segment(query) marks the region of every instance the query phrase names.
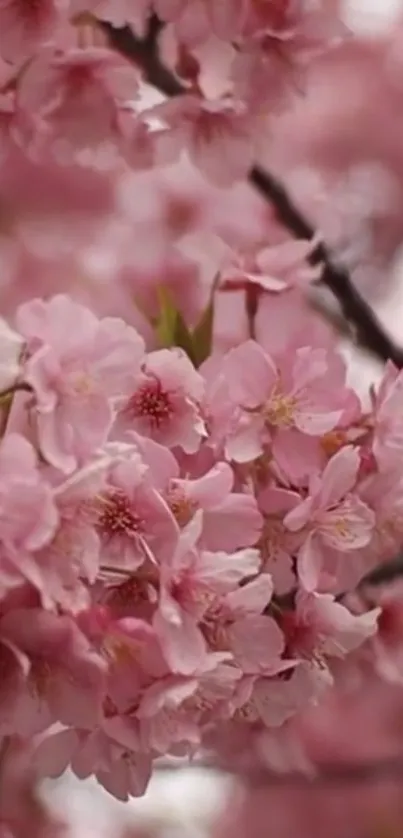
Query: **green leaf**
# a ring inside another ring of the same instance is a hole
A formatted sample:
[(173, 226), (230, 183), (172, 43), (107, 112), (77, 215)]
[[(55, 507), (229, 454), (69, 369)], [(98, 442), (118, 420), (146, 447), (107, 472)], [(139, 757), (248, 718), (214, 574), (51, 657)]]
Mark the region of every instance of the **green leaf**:
[(194, 365), (197, 366), (193, 337), (186, 324), (180, 312), (176, 312), (175, 339), (174, 345), (184, 350)]
[(161, 345), (168, 348), (175, 345), (175, 335), (177, 316), (177, 311), (173, 303), (171, 294), (168, 288), (160, 285), (157, 290), (159, 305), (159, 315), (154, 325), (155, 331)]
[(213, 339), (214, 317), (214, 298), (219, 280), (219, 275), (217, 275), (214, 280), (211, 291), (209, 302), (193, 332), (192, 338), (193, 340), (193, 347), (195, 359), (195, 364), (198, 368), (211, 354)]
[(187, 326), (181, 314), (177, 309), (172, 299), (172, 296), (168, 288), (161, 286), (158, 288), (159, 306), (159, 316), (154, 325), (155, 331), (161, 346), (167, 348), (178, 347), (185, 351), (191, 361), (195, 364), (195, 358), (192, 335)]

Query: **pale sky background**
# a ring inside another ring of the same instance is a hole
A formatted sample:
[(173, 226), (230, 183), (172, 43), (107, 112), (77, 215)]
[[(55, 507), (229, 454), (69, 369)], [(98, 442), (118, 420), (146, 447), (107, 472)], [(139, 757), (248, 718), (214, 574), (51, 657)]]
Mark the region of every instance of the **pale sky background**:
[[(105, 793), (94, 783), (77, 781), (69, 775), (62, 782), (46, 787), (46, 797), (56, 810), (68, 818), (71, 827), (70, 838), (119, 838), (120, 829), (126, 824), (155, 824), (155, 838), (206, 838), (208, 820), (218, 809), (226, 787), (224, 782), (216, 775), (194, 770), (188, 770), (163, 774), (154, 778), (147, 794), (143, 799), (126, 804), (120, 804)], [(345, 0), (345, 20), (355, 30), (366, 33), (375, 32), (388, 27), (403, 6), (403, 0)], [(384, 303), (379, 313), (393, 334), (398, 337), (402, 330), (403, 282), (390, 299)], [(375, 377), (373, 365), (366, 360), (353, 364), (353, 377), (368, 382)]]

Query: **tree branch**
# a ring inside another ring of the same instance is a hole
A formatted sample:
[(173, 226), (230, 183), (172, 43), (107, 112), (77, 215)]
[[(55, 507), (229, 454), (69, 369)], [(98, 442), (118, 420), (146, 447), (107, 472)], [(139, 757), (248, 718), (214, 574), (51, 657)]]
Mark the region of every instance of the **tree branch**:
[[(309, 259), (314, 264), (322, 264), (323, 270), (320, 281), (328, 288), (339, 303), (343, 315), (354, 335), (357, 343), (381, 361), (392, 360), (398, 368), (403, 368), (403, 349), (392, 340), (370, 307), (355, 287), (346, 269), (336, 264), (325, 243), (319, 243)], [(164, 25), (154, 13), (150, 18), (147, 32), (144, 38), (140, 38), (128, 27), (117, 29), (106, 23), (101, 24), (111, 46), (141, 68), (145, 81), (170, 98), (187, 92), (187, 88), (172, 71), (165, 67), (160, 58), (158, 47), (158, 37)], [(315, 233), (314, 228), (294, 203), (284, 187), (273, 175), (258, 165), (254, 165), (249, 172), (248, 181), (267, 203), (275, 207), (278, 218), (289, 232), (298, 238), (312, 239)]]

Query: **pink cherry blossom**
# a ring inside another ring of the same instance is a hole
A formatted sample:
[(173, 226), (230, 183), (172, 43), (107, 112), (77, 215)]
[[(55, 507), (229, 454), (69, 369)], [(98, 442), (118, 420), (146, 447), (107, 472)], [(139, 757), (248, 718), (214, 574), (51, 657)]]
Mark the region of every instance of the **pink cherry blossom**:
[(78, 612), (89, 605), (90, 599), (87, 584), (94, 584), (99, 572), (100, 540), (96, 527), (97, 516), (95, 511), (96, 499), (105, 488), (107, 471), (110, 466), (110, 458), (104, 457), (97, 460), (60, 483), (53, 491), (53, 498), (57, 508), (59, 519), (58, 526), (52, 540), (35, 555), (35, 575), (30, 580), (38, 590), (44, 608), (54, 609), (58, 606), (72, 613)]
[[(131, 66), (112, 52), (101, 48), (79, 49), (64, 53), (57, 52), (50, 47), (42, 50), (22, 75), (18, 85), (17, 100), (22, 111), (34, 117), (36, 133), (58, 160), (69, 161), (80, 152), (99, 152), (106, 163), (116, 164), (116, 153), (125, 138), (125, 105), (136, 97), (137, 89), (137, 76)], [(86, 160), (89, 164), (92, 158), (87, 154)]]
[(70, 618), (47, 613), (37, 609), (21, 610), (16, 609), (3, 617), (0, 624), (0, 633), (6, 642), (13, 644), (29, 661), (30, 666), (25, 678), (25, 688), (21, 690), (14, 708), (16, 729), (29, 735), (57, 721), (64, 723), (91, 728), (96, 722), (102, 701), (105, 666), (104, 662), (91, 648), (87, 641)]
[(173, 21), (179, 38), (193, 44), (207, 39), (212, 32), (221, 39), (231, 41), (239, 32), (245, 17), (246, 7), (246, 0), (222, 0), (219, 6), (212, 0), (196, 0), (196, 2), (189, 2), (189, 0), (156, 0), (155, 5), (157, 13), (166, 21)]
[(293, 717), (304, 707), (308, 707), (310, 703), (316, 703), (321, 695), (332, 683), (332, 678), (327, 668), (313, 667), (309, 664), (299, 663), (287, 678), (277, 677), (247, 676), (240, 683), (234, 702), (235, 713), (234, 717), (237, 722), (252, 724), (262, 723), (270, 729), (281, 727), (286, 722)]
[(173, 477), (169, 482), (165, 495), (168, 504), (180, 526), (185, 526), (198, 509), (203, 509), (203, 527), (202, 542), (205, 549), (229, 551), (254, 545), (258, 539), (261, 531), (261, 516), (257, 508), (256, 501), (252, 494), (232, 491), (234, 482), (234, 473), (227, 463), (218, 463), (200, 478), (192, 480)]
[[(226, 448), (228, 456), (240, 462), (255, 459), (261, 453), (263, 444), (274, 438), (276, 454), (283, 458), (295, 432), (315, 436), (322, 435), (335, 427), (342, 415), (342, 392), (338, 391), (336, 396), (333, 388), (330, 384), (331, 378), (330, 370), (339, 376), (340, 358), (323, 350), (299, 349), (295, 358), (286, 357), (278, 368), (270, 356), (263, 351), (255, 342), (249, 341), (228, 353), (225, 363), (230, 396), (238, 407), (239, 417), (238, 426), (228, 439)], [(301, 446), (305, 445), (303, 439), (298, 436)]]
[(390, 467), (397, 463), (402, 448), (403, 436), (403, 426), (400, 407), (403, 396), (403, 376), (390, 361), (386, 366), (384, 374), (377, 393), (374, 397), (374, 425), (373, 452), (380, 466)]
[(222, 287), (229, 290), (240, 288), (245, 288), (248, 282), (258, 286), (261, 290), (273, 293), (278, 293), (294, 285), (307, 284), (320, 277), (321, 269), (307, 265), (306, 259), (319, 243), (314, 239), (307, 242), (303, 240), (287, 241), (260, 249), (253, 258), (238, 260), (241, 264), (236, 264), (223, 270), (221, 279)]
[(126, 392), (133, 371), (140, 363), (143, 352), (143, 341), (135, 331), (118, 319), (106, 318), (99, 320), (86, 308), (59, 294), (48, 302), (35, 300), (20, 307), (18, 313), (19, 328), (27, 341), (29, 356), (25, 366), (25, 379), (33, 388), (35, 395), (33, 412), (37, 422), (39, 442), (44, 455), (54, 466), (69, 474), (79, 465), (84, 463), (105, 441), (114, 416), (113, 399)]
[(54, 34), (62, 14), (67, 5), (65, 0), (40, 0), (34, 3), (23, 0), (1, 0), (0, 7), (0, 28), (3, 34), (0, 51), (2, 57), (17, 64), (26, 59), (49, 41)]
[(297, 595), (295, 612), (285, 613), (282, 618), (281, 623), (286, 639), (287, 647), (294, 654), (303, 658), (307, 657), (314, 661), (324, 661), (329, 657), (342, 657), (363, 643), (377, 632), (377, 619), (380, 614), (380, 609), (374, 609), (361, 615), (355, 616), (346, 608), (335, 600), (331, 594), (318, 594), (301, 591)]
[(258, 502), (259, 508), (263, 515), (263, 527), (261, 536), (259, 540), (259, 546), (263, 560), (263, 568), (272, 575), (276, 592), (280, 594), (292, 588), (295, 583), (295, 575), (293, 569), (293, 558), (297, 555), (301, 540), (301, 536), (290, 532), (284, 524), (284, 519), (288, 513), (300, 503), (300, 497), (298, 493), (275, 487), (268, 486), (258, 494)]
[(180, 446), (186, 453), (193, 453), (198, 449), (203, 438), (206, 434), (201, 411), (201, 404), (204, 392), (203, 379), (193, 366), (185, 353), (179, 350), (158, 350), (147, 355), (146, 359), (132, 385), (129, 397), (122, 406), (119, 417), (123, 427), (130, 428), (170, 448)]
[(70, 15), (76, 16), (90, 12), (91, 14), (104, 21), (108, 21), (117, 28), (122, 27), (126, 24), (129, 24), (142, 33), (145, 28), (145, 24), (151, 9), (151, 0), (113, 0), (70, 0)]
[(138, 711), (138, 715), (147, 731), (150, 743), (156, 750), (162, 753), (166, 752), (178, 743), (185, 744), (191, 754), (200, 743), (203, 724), (208, 725), (209, 721), (216, 716), (224, 718), (228, 715), (230, 705), (229, 701), (240, 678), (240, 671), (225, 660), (225, 656), (213, 653), (209, 656), (204, 670), (200, 671), (197, 677), (171, 676), (162, 680), (146, 690)]
[(388, 683), (401, 683), (403, 672), (402, 618), (402, 582), (398, 578), (396, 581), (370, 593), (371, 597), (379, 608), (378, 631), (371, 641), (371, 656), (374, 667), (379, 676)]
[(371, 542), (365, 549), (363, 559), (367, 568), (371, 561), (375, 564), (399, 552), (401, 542), (403, 522), (402, 491), (402, 478), (400, 472), (394, 469), (392, 472), (388, 471), (381, 474), (371, 472), (367, 479), (362, 482), (361, 497), (374, 511), (376, 523)]
[[(323, 774), (364, 758), (389, 760), (402, 751), (402, 593), (400, 583), (376, 583), (399, 567), (403, 528), (401, 371), (388, 361), (378, 386), (353, 390), (338, 329), (388, 356), (388, 338), (374, 339), (380, 328), (357, 296), (356, 282), (365, 273), (364, 291), (401, 245), (403, 208), (399, 62), (402, 22), (376, 42), (356, 37), (324, 57), (345, 35), (340, 0), (0, 0), (0, 303), (0, 511), (0, 831), (7, 838), (43, 833), (59, 838), (53, 820), (43, 816), (36, 785), (42, 776), (59, 777), (68, 769), (81, 781), (91, 777), (119, 801), (143, 794), (159, 758), (203, 758), (235, 775), (245, 807), (270, 776), (270, 814), (251, 812), (251, 830), (265, 836), (269, 822), (286, 838), (276, 775), (304, 771), (304, 788), (324, 789)], [(324, 819), (310, 819), (309, 835), (346, 830), (360, 836), (372, 831), (343, 813), (330, 823), (328, 806)], [(344, 305), (331, 307), (329, 283)], [(370, 79), (372, 108), (363, 107)]]
[(220, 186), (230, 186), (234, 181), (242, 179), (246, 174), (251, 164), (253, 155), (253, 137), (247, 115), (241, 107), (229, 101), (206, 101), (191, 95), (187, 95), (155, 107), (150, 114), (167, 126), (161, 137), (161, 142), (166, 141), (167, 148), (165, 152), (177, 158), (182, 150), (186, 150), (191, 161), (207, 179)]
[(40, 574), (37, 568), (36, 554), (52, 540), (58, 523), (58, 513), (52, 497), (51, 487), (44, 481), (39, 471), (35, 451), (25, 438), (17, 434), (9, 434), (2, 442), (0, 448), (0, 538), (1, 548), (0, 571), (0, 585), (3, 593), (27, 580), (34, 584), (39, 584)]
[(242, 579), (257, 572), (259, 565), (259, 553), (253, 549), (241, 550), (231, 554), (200, 551), (197, 546), (202, 530), (202, 512), (198, 511), (181, 533), (177, 548), (171, 560), (161, 566), (161, 582), (159, 606), (154, 618), (154, 624), (167, 660), (174, 671), (184, 674), (192, 674), (203, 662), (207, 653), (207, 647), (198, 623), (207, 609), (214, 601), (218, 595), (234, 590)]
[(167, 505), (162, 497), (147, 479), (147, 468), (138, 455), (135, 454), (111, 467), (106, 486), (94, 497), (93, 506), (95, 524), (101, 546), (101, 559), (107, 566), (133, 571), (147, 559), (162, 561), (174, 552), (178, 538), (178, 527)]
[(245, 674), (260, 674), (273, 675), (289, 667), (289, 662), (280, 660), (285, 648), (283, 635), (277, 624), (270, 616), (262, 615), (250, 615), (236, 620), (228, 629), (229, 645), (234, 657), (234, 661)]
[(282, 660), (282, 655), (285, 649), (284, 638), (278, 626), (272, 618), (264, 613), (271, 601), (273, 590), (271, 575), (262, 573), (250, 582), (245, 582), (241, 587), (215, 598), (203, 616), (202, 624), (204, 633), (210, 648), (231, 653), (235, 662), (242, 672), (250, 674), (275, 674), (292, 666), (288, 660)]
[(94, 774), (101, 785), (117, 799), (127, 801), (130, 797), (144, 794), (151, 772), (151, 757), (146, 753), (137, 753), (132, 747), (134, 743), (138, 746), (138, 736), (129, 735), (129, 726), (125, 724), (126, 745), (112, 737), (101, 727), (90, 732), (83, 730), (66, 729), (49, 735), (40, 742), (35, 751), (34, 756), (35, 765), (40, 775), (51, 777), (59, 777), (70, 764), (73, 771), (81, 780)]
[(312, 476), (309, 494), (305, 500), (286, 515), (284, 524), (292, 532), (304, 531), (305, 539), (298, 556), (298, 570), (301, 581), (308, 590), (314, 590), (318, 583), (326, 551), (336, 550), (348, 554), (369, 544), (375, 525), (374, 512), (358, 496), (354, 491), (356, 486), (360, 462), (358, 451), (352, 446), (347, 446), (332, 457), (321, 475)]

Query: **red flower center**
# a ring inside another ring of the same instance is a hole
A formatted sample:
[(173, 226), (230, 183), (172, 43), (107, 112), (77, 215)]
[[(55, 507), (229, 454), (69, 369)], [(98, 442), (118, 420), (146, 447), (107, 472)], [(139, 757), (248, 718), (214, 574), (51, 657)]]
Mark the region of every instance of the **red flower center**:
[(158, 429), (170, 419), (173, 411), (171, 401), (168, 393), (164, 391), (158, 381), (154, 381), (145, 383), (130, 399), (125, 410), (132, 418), (140, 418), (147, 419), (154, 428)]
[(118, 489), (116, 489), (100, 497), (100, 509), (98, 521), (98, 527), (102, 534), (110, 538), (117, 535), (125, 535), (129, 537), (133, 537), (137, 535), (141, 529), (142, 522), (140, 517), (133, 509), (130, 500), (124, 492)]

